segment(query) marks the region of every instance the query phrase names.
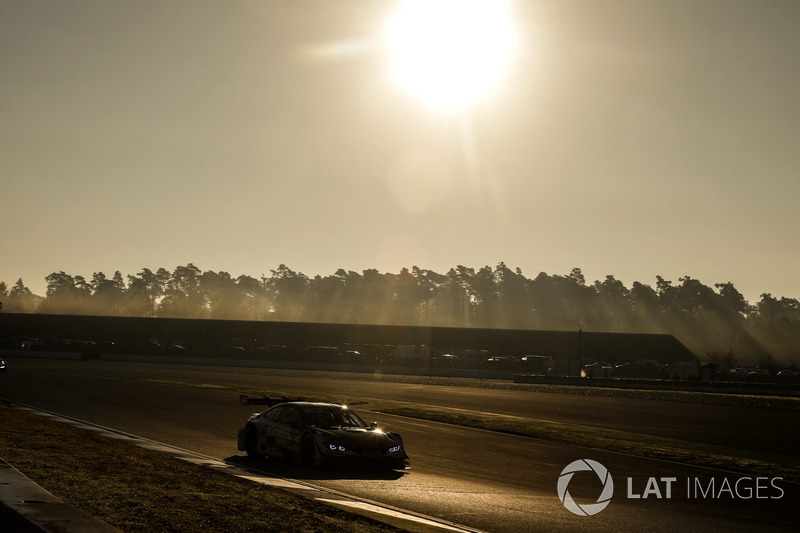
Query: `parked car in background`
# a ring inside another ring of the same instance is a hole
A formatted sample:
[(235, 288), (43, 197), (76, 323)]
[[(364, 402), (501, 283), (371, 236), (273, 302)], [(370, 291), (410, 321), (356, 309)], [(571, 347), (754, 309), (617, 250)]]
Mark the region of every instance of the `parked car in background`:
[(613, 377), (615, 367), (606, 362), (595, 362), (584, 366), (582, 372), (582, 377), (597, 378), (609, 378)]
[(554, 362), (552, 357), (544, 355), (525, 355), (520, 358), (518, 365), (519, 370), (526, 373), (546, 375), (553, 373)]
[(738, 368), (734, 368), (730, 369), (729, 374), (731, 378), (741, 378), (745, 377), (749, 374), (747, 370), (748, 369), (736, 367)]
[(495, 356), (487, 359), (485, 363), (485, 368), (488, 370), (511, 371), (518, 369), (519, 359), (512, 356)]

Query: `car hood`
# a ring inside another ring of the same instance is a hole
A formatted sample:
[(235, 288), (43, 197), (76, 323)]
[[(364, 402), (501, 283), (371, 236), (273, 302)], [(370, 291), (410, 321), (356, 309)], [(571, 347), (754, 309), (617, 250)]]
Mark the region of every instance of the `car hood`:
[(317, 428), (318, 433), (327, 440), (344, 445), (363, 447), (378, 448), (390, 447), (395, 445), (395, 441), (385, 433), (379, 431), (356, 428)]

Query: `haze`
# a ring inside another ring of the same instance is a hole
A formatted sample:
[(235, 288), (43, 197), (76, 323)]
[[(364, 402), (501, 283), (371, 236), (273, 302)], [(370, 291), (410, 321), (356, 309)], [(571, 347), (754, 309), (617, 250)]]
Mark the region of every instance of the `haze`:
[(800, 217), (797, 206), (800, 195), (800, 3), (792, 0), (719, 0), (518, 1), (507, 4), (514, 39), (505, 67), (493, 86), (460, 106), (436, 106), (394, 79), (385, 32), (399, 1), (42, 1), (4, 0), (0, 6), (0, 169), (1, 189), (0, 279), (11, 285), (20, 277), (36, 294), (45, 294), (44, 277), (57, 270), (88, 277), (94, 272), (134, 274), (142, 269), (186, 265), (258, 277), (281, 263), (309, 275), (373, 268), (392, 273), (413, 266), (444, 272), (459, 264), (475, 267), (503, 262), (533, 278), (540, 271), (563, 275), (578, 266), (590, 282), (610, 274), (627, 284), (691, 276), (708, 285), (732, 281), (752, 304), (761, 293), (800, 298)]

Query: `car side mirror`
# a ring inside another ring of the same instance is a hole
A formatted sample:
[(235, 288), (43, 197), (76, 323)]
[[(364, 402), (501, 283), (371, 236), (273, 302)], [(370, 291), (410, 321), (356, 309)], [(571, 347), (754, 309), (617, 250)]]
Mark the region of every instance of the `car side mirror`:
[(378, 429), (378, 422), (374, 421), (373, 421), (369, 423), (370, 430), (374, 430)]

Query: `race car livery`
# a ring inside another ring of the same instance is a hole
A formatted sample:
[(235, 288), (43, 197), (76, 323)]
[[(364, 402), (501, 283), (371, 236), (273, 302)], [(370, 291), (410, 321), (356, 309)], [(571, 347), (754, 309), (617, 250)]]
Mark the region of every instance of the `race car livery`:
[(395, 469), (408, 469), (409, 461), (401, 436), (394, 432), (385, 432), (378, 428), (376, 423), (367, 424), (351, 409), (343, 405), (318, 402), (253, 398), (242, 396), (242, 403), (246, 405), (255, 404), (273, 405), (261, 413), (254, 413), (238, 433), (238, 449), (245, 452), (250, 456), (262, 456), (289, 460), (317, 466), (325, 465), (338, 466), (361, 465), (379, 466)]

